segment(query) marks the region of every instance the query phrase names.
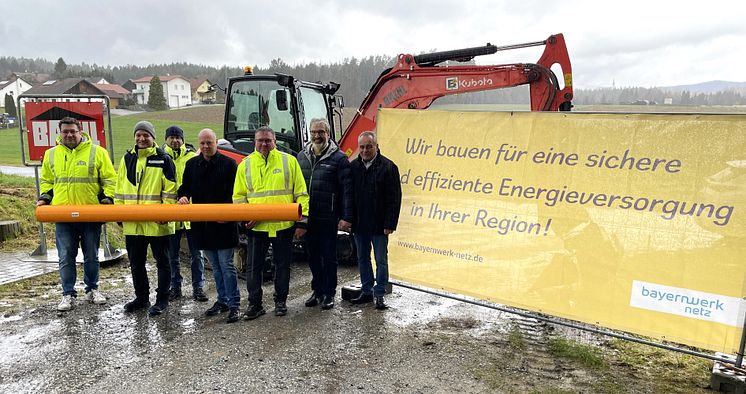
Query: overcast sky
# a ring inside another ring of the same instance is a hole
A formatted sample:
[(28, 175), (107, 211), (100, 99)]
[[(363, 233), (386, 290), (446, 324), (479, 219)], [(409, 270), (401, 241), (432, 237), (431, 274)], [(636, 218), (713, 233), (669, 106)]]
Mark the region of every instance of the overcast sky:
[[(510, 1), (458, 0), (407, 1), (403, 0), (241, 1), (102, 1), (58, 0), (30, 1), (11, 0), (3, 2), (0, 23), (0, 56), (41, 57), (53, 61), (62, 56), (67, 63), (113, 65), (187, 62), (219, 66), (268, 65), (271, 59), (280, 58), (290, 64), (341, 61), (346, 58), (454, 49), (484, 45), (489, 42), (497, 46), (542, 40), (554, 33), (564, 33), (572, 63), (575, 88), (589, 88), (607, 86), (666, 86), (697, 83), (713, 80), (746, 81), (743, 69), (746, 62), (746, 1), (577, 1), (569, 0), (549, 1), (527, 0)], [(506, 52), (479, 58), (478, 64), (496, 64), (537, 61), (542, 49), (533, 48)]]

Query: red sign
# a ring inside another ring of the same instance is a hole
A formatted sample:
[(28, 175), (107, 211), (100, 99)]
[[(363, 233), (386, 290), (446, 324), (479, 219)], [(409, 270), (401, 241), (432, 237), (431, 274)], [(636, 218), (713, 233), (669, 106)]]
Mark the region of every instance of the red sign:
[(80, 121), (83, 131), (91, 137), (93, 143), (106, 148), (105, 131), (103, 117), (103, 103), (99, 102), (25, 102), (27, 138), (29, 148), (29, 159), (41, 161), (46, 150), (56, 145), (56, 141), (59, 134), (59, 120), (65, 117), (73, 117)]

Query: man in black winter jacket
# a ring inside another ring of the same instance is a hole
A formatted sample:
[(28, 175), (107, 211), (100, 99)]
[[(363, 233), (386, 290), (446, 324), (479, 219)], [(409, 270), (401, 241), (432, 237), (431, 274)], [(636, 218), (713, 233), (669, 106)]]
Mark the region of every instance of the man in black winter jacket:
[[(206, 315), (210, 316), (228, 311), (227, 323), (239, 321), (240, 294), (236, 267), (233, 262), (234, 250), (238, 243), (238, 230), (236, 222), (192, 222), (191, 227), (197, 246), (209, 260), (212, 268), (218, 296), (214, 305), (206, 311)], [(232, 203), (233, 185), (237, 169), (235, 161), (218, 152), (215, 132), (209, 129), (203, 129), (199, 134), (200, 154), (186, 162), (182, 183), (178, 190), (179, 204)]]
[(351, 231), (353, 193), (349, 163), (346, 156), (330, 138), (329, 132), (330, 126), (326, 118), (315, 118), (310, 121), (311, 140), (298, 155), (298, 160), (306, 182), (310, 199), (309, 204), (309, 213), (305, 237), (309, 255), (309, 264), (312, 275), (312, 295), (306, 300), (305, 305), (310, 308), (321, 303), (323, 309), (333, 309), (337, 282), (337, 269), (336, 248), (337, 230)]
[[(354, 304), (363, 304), (375, 301), (376, 309), (387, 309), (384, 299), (385, 288), (388, 283), (388, 261), (387, 254), (388, 236), (396, 230), (401, 207), (402, 193), (398, 168), (392, 161), (380, 154), (375, 133), (366, 130), (358, 138), (359, 156), (351, 164), (354, 189), (354, 222), (353, 230), (357, 249), (358, 263), (362, 285), (362, 291), (360, 297), (350, 300)], [(371, 261), (371, 246), (372, 244), (376, 263), (375, 286)]]

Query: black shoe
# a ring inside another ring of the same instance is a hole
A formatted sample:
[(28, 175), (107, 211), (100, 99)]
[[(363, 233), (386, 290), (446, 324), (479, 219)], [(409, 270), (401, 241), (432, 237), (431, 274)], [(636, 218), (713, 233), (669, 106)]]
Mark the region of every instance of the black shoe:
[(328, 296), (328, 295), (323, 297), (323, 301), (321, 303), (321, 308), (325, 310), (332, 309), (334, 306), (334, 297), (332, 296)]
[(132, 312), (149, 307), (150, 303), (147, 299), (143, 299), (135, 298), (135, 299), (125, 304), (124, 307), (125, 312), (131, 313)]
[(198, 288), (193, 291), (193, 299), (199, 302), (206, 302), (209, 300), (204, 291), (202, 288)]
[(152, 305), (148, 311), (148, 312), (150, 316), (156, 316), (161, 314), (166, 310), (168, 306), (168, 302), (156, 302), (153, 306)]
[(239, 319), (239, 309), (237, 308), (230, 308), (227, 318), (226, 322), (229, 323), (233, 323), (238, 321)]
[(225, 304), (219, 302), (215, 302), (213, 306), (206, 310), (205, 315), (209, 316), (213, 316), (223, 312), (229, 311), (229, 307)]
[(276, 302), (275, 304), (275, 308), (274, 312), (275, 316), (284, 316), (286, 315), (288, 310), (285, 302)]
[(351, 304), (357, 305), (370, 303), (374, 301), (374, 298), (372, 294), (367, 294), (361, 293), (359, 297), (350, 300)]
[(321, 301), (322, 297), (318, 296), (315, 292), (311, 294), (311, 295), (305, 302), (305, 306), (308, 307), (314, 307), (318, 305)]
[(384, 301), (384, 297), (382, 296), (376, 296), (375, 299), (375, 308), (379, 310), (384, 310), (388, 308)]
[(246, 320), (253, 320), (265, 314), (267, 312), (260, 306), (250, 306), (243, 315), (243, 319)]
[(169, 293), (168, 297), (169, 301), (173, 301), (177, 299), (182, 297), (182, 293), (180, 288), (176, 288), (172, 287), (169, 291)]

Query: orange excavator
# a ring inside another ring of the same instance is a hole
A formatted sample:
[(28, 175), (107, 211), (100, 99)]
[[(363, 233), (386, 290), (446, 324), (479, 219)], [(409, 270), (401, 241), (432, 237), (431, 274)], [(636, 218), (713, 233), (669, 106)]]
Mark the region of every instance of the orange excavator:
[[(417, 55), (401, 54), (393, 67), (382, 72), (366, 96), (346, 130), (342, 133), (341, 110), (344, 101), (336, 93), (341, 85), (333, 82), (326, 83), (303, 81), (287, 74), (254, 75), (248, 66), (244, 75), (228, 78), (224, 123), (224, 138), (219, 142), (218, 149), (224, 154), (239, 162), (254, 149), (254, 133), (260, 126), (269, 126), (275, 131), (277, 149), (295, 155), (309, 140), (310, 119), (322, 117), (327, 118), (331, 126), (330, 135), (351, 160), (357, 156), (357, 139), (361, 132), (375, 129), (377, 108), (427, 109), (437, 98), (449, 95), (529, 85), (531, 111), (570, 111), (573, 95), (571, 66), (563, 34), (555, 34), (542, 41), (503, 46), (493, 45)], [(527, 63), (492, 65), (447, 65), (449, 61), (468, 62), (476, 57), (502, 51), (544, 45), (543, 54), (536, 63)], [(345, 233), (338, 236), (337, 257), (340, 262), (355, 263), (354, 241)], [(295, 251), (300, 254), (304, 253), (302, 242), (296, 242)], [(554, 69), (560, 69), (561, 79), (555, 74)], [(335, 114), (338, 120), (335, 126)]]
[[(325, 83), (303, 81), (286, 74), (254, 75), (247, 66), (244, 75), (228, 78), (224, 125), (224, 141), (219, 146), (221, 152), (239, 161), (254, 149), (253, 133), (259, 126), (270, 126), (276, 133), (278, 150), (296, 154), (309, 140), (309, 123), (312, 118), (326, 117), (332, 127), (331, 136), (351, 159), (356, 156), (357, 138), (362, 131), (375, 130), (377, 108), (427, 109), (437, 98), (449, 95), (529, 85), (531, 111), (570, 111), (573, 95), (571, 66), (563, 34), (555, 34), (542, 41), (503, 46), (491, 45), (418, 55), (401, 54), (393, 67), (382, 72), (368, 93), (345, 131), (341, 131), (341, 111), (343, 100), (336, 94), (340, 85), (333, 82)], [(494, 65), (442, 65), (449, 61), (466, 62), (478, 56), (493, 54), (497, 52), (544, 45), (544, 52), (536, 63), (525, 63)], [(561, 69), (561, 80), (552, 70)], [(334, 120), (335, 114), (339, 116), (336, 127)]]

